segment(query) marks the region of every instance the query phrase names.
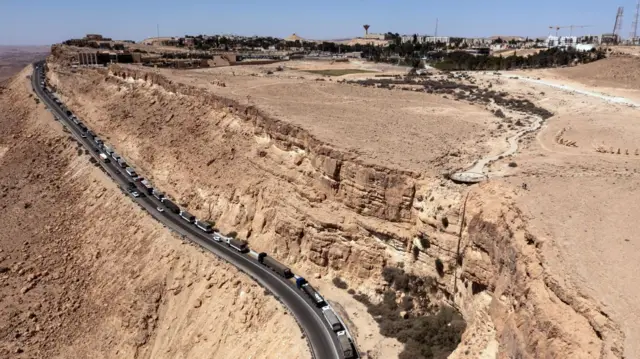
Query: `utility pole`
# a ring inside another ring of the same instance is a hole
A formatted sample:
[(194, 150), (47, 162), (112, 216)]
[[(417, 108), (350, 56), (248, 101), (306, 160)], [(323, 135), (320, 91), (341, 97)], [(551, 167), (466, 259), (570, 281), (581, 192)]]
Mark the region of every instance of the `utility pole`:
[(159, 24), (157, 24), (157, 37), (158, 41), (160, 37), (159, 30)]
[(640, 15), (640, 0), (638, 0), (637, 4), (636, 5), (636, 9), (633, 22), (632, 24), (632, 28), (631, 39), (633, 45), (638, 44), (639, 41), (638, 36), (638, 22)]
[(435, 28), (434, 37), (437, 37), (438, 35), (438, 18), (436, 18), (436, 23)]

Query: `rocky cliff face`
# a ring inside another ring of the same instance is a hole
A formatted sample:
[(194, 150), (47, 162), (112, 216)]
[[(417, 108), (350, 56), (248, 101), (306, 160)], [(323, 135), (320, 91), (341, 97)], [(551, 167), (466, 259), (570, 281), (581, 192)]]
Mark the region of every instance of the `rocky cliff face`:
[(201, 217), (214, 219), (223, 231), (237, 230), (257, 250), (264, 250), (290, 264), (300, 272), (337, 273), (367, 291), (376, 286), (382, 267), (402, 262), (407, 270), (419, 275), (437, 278), (439, 297), (459, 308), (470, 324), (454, 357), (475, 357), (500, 353), (499, 357), (574, 357), (578, 358), (621, 357), (620, 331), (596, 306), (547, 272), (537, 247), (543, 245), (526, 233), (526, 223), (508, 199), (516, 194), (500, 190), (492, 184), (469, 188), (438, 178), (360, 161), (357, 154), (336, 150), (303, 129), (264, 114), (258, 109), (212, 95), (204, 90), (172, 82), (160, 75), (134, 67), (113, 66), (107, 70), (82, 70), (74, 74), (52, 61), (50, 79), (73, 110), (157, 185)]

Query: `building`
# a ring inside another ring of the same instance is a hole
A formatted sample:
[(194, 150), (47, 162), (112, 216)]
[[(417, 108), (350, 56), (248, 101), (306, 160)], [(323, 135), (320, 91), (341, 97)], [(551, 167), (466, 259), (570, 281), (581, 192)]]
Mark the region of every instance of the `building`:
[(545, 42), (545, 46), (548, 48), (575, 48), (578, 42), (577, 36), (557, 36), (549, 35)]
[(103, 40), (103, 36), (99, 34), (88, 34), (84, 37), (88, 40), (100, 41)]
[(423, 40), (425, 44), (426, 43), (443, 43), (447, 45), (450, 43), (450, 37), (444, 36), (425, 36)]
[(301, 38), (301, 37), (294, 33), (288, 37), (284, 39), (285, 41), (290, 42), (300, 41), (301, 43), (305, 41), (305, 39)]
[(488, 46), (492, 44), (492, 40), (488, 38), (464, 38), (462, 42), (462, 43), (467, 45), (471, 47), (476, 47), (474, 46), (481, 47)]
[(192, 37), (186, 37), (188, 38), (184, 38), (183, 43), (186, 46), (193, 46), (195, 43), (195, 39)]
[(365, 34), (364, 38), (366, 39), (381, 40), (385, 40), (385, 34), (369, 33), (367, 34)]
[(612, 33), (604, 33), (606, 34), (602, 34), (600, 38), (601, 44), (615, 44), (619, 43), (621, 39), (620, 39), (619, 35)]

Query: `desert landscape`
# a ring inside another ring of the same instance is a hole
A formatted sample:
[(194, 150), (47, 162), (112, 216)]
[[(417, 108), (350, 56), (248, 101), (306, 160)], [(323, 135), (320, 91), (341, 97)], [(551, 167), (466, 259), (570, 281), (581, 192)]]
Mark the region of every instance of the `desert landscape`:
[[(111, 144), (143, 175), (200, 218), (212, 218), (222, 232), (236, 231), (256, 252), (264, 251), (310, 279), (347, 324), (362, 358), (640, 358), (640, 317), (632, 275), (640, 269), (633, 217), (640, 209), (634, 199), (640, 167), (640, 129), (633, 122), (640, 109), (639, 58), (618, 49), (603, 60), (564, 68), (445, 72), (429, 69), (418, 74), (400, 66), (363, 61), (293, 60), (264, 64), (191, 69), (151, 68), (130, 63), (96, 68), (69, 66), (75, 47), (55, 44), (46, 62), (48, 86), (86, 125)], [(20, 357), (132, 357), (153, 358), (198, 357), (307, 358), (312, 356), (297, 322), (273, 296), (228, 264), (166, 230), (121, 193), (36, 98), (29, 85), (30, 66), (0, 86), (0, 186), (1, 221), (10, 229), (1, 237), (1, 355)], [(480, 183), (462, 183), (465, 173), (482, 177)]]
[(0, 82), (9, 78), (21, 70), (26, 66), (35, 61), (42, 60), (50, 53), (50, 46), (14, 46), (0, 45)]
[(31, 66), (27, 66), (0, 89), (0, 167), (0, 220), (5, 228), (0, 237), (0, 302), (0, 356), (8, 358), (129, 357), (148, 357), (197, 358), (250, 356), (256, 358), (281, 357), (306, 358), (310, 356), (309, 349), (295, 321), (272, 296), (266, 295), (260, 286), (228, 264), (184, 241), (164, 228), (129, 200), (111, 180), (89, 161), (89, 156), (36, 100), (30, 85)]

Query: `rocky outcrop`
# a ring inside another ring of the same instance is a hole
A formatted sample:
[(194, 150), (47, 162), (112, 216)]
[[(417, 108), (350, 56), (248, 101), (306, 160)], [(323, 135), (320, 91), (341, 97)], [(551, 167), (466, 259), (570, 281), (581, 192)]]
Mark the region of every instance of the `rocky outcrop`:
[(545, 261), (538, 248), (550, 244), (541, 242), (527, 231), (526, 223), (521, 213), (510, 200), (516, 194), (497, 188), (496, 184), (484, 184), (470, 195), (466, 212), (469, 219), (461, 241), (461, 266), (457, 284), (461, 294), (456, 299), (462, 307), (477, 294), (488, 291), (492, 298), (488, 308), (488, 314), (494, 324), (500, 349), (500, 358), (622, 358), (623, 335), (617, 325), (596, 305), (552, 273), (544, 265)]

